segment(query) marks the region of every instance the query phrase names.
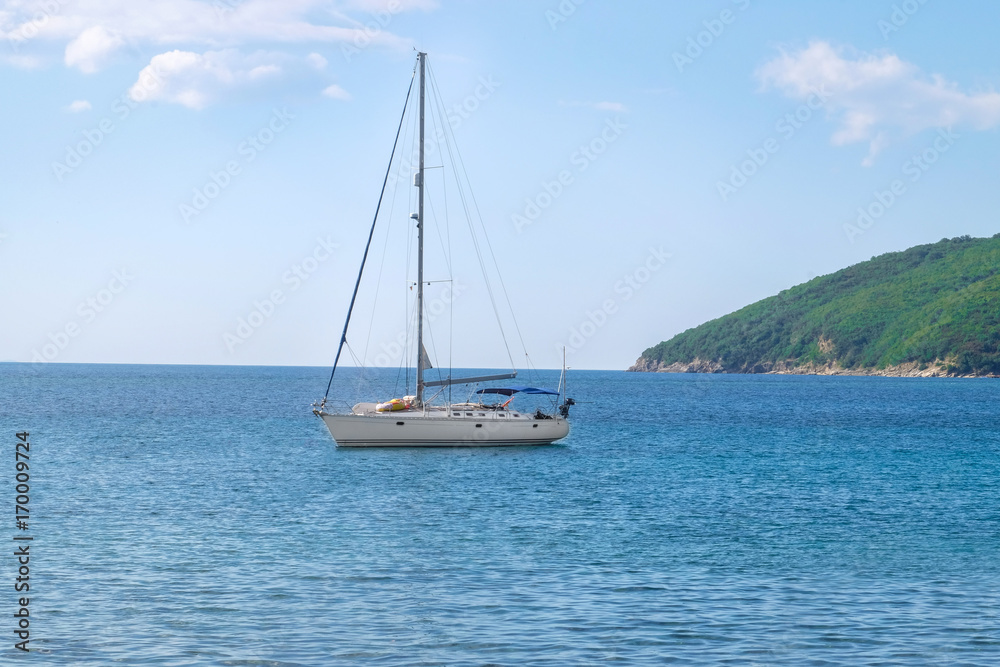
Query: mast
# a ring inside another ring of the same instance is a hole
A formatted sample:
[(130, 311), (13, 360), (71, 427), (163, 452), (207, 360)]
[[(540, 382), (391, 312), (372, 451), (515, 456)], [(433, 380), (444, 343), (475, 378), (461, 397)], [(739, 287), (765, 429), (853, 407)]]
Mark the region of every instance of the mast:
[(425, 101), (425, 65), (426, 53), (418, 51), (418, 59), (420, 68), (419, 105), (419, 158), (418, 171), (416, 175), (416, 184), (418, 188), (418, 208), (417, 231), (418, 254), (417, 269), (417, 348), (416, 405), (422, 408), (424, 385), (423, 374), (424, 370), (423, 323), (423, 290), (424, 286), (423, 269), (424, 191), (424, 161)]

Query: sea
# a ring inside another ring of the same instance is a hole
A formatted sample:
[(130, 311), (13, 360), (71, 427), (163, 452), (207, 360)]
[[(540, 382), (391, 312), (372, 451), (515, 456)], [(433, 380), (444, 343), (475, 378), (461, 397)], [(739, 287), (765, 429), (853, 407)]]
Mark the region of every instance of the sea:
[[(987, 379), (704, 375), (569, 371), (572, 433), (555, 446), (482, 449), (339, 449), (309, 406), (326, 392), (328, 368), (119, 365), (0, 365), (0, 507), (4, 507), (0, 564), (0, 663), (7, 665), (662, 665), (1000, 665), (1000, 381)], [(398, 371), (341, 369), (334, 381), (331, 405), (402, 395)], [(15, 434), (27, 431), (30, 444), (29, 516), (23, 529), (15, 527)], [(14, 592), (18, 569), (14, 538), (30, 536), (30, 594)], [(21, 596), (28, 597), (30, 654), (16, 648)], [(517, 383), (555, 387), (557, 371), (519, 375)]]

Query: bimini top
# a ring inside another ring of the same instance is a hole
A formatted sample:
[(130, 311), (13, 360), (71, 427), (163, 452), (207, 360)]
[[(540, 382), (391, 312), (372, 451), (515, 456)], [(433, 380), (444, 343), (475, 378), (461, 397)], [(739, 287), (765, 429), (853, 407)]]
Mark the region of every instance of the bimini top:
[(511, 396), (516, 393), (551, 395), (559, 396), (559, 392), (538, 388), (521, 386), (519, 387), (510, 387), (488, 388), (478, 390), (474, 393), (481, 394), (499, 394), (507, 396)]

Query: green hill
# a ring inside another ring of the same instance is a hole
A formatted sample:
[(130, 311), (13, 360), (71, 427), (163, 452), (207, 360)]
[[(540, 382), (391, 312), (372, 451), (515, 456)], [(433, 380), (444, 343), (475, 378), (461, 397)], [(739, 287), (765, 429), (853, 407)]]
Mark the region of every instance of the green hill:
[(783, 372), (855, 372), (862, 374), (904, 368), (907, 374), (983, 375), (1000, 374), (1000, 234), (986, 240), (963, 236), (884, 255), (813, 280), (682, 333), (645, 351), (631, 370), (707, 371), (736, 373)]

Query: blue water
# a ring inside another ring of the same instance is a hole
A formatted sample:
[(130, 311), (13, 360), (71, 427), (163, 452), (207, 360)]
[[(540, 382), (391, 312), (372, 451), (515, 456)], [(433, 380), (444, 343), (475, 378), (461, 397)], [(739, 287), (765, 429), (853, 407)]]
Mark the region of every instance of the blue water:
[[(0, 556), (0, 660), (8, 664), (407, 665), (727, 664), (736, 665), (997, 665), (1000, 653), (1000, 381), (988, 380), (662, 375), (571, 371), (572, 433), (563, 446), (472, 450), (339, 450), (308, 407), (326, 388), (326, 369), (54, 365), (39, 368), (0, 364), (0, 435), (9, 443), (17, 429), (32, 432), (31, 655), (13, 651), (13, 558)], [(0, 464), (0, 503), (10, 511), (13, 493), (11, 446)], [(373, 383), (388, 398), (396, 375), (387, 373)], [(352, 382), (344, 381), (337, 401), (353, 396)], [(11, 516), (0, 537), (8, 542), (15, 532)]]

